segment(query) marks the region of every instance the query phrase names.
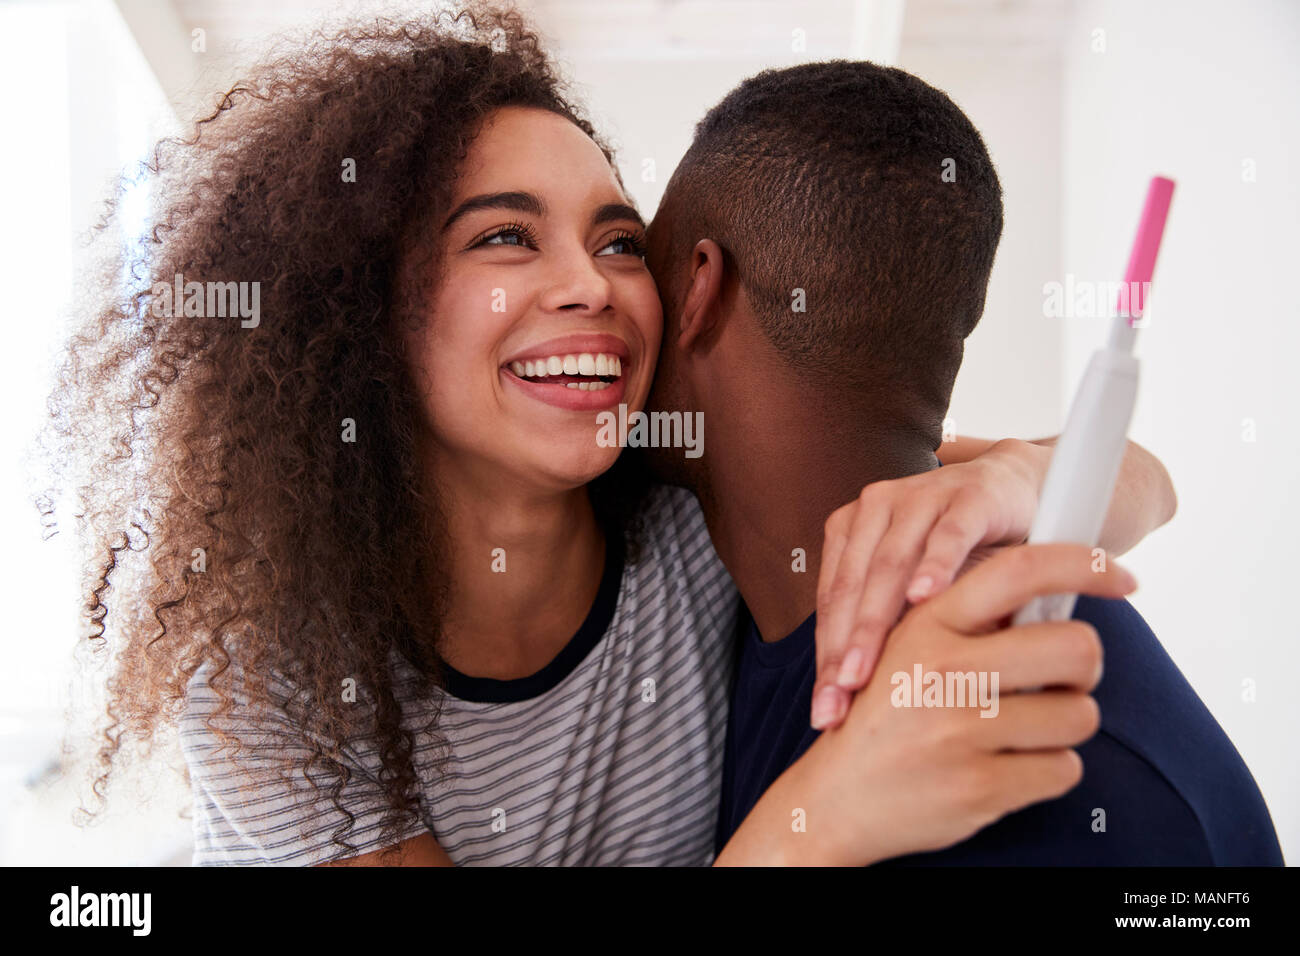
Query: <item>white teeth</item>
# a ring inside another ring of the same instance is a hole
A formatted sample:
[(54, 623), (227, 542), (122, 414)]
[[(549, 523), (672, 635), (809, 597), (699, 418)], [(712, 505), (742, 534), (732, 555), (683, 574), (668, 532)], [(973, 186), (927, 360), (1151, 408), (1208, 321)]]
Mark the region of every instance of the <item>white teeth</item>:
[(565, 387), (572, 389), (585, 390), (591, 391), (598, 390), (602, 390), (609, 387), (611, 383), (605, 382), (568, 382)]
[(594, 375), (619, 377), (622, 373), (621, 359), (617, 355), (606, 353), (580, 353), (576, 354), (554, 355), (533, 360), (513, 361), (508, 365), (516, 375), (522, 378), (539, 378), (564, 374), (592, 376)]

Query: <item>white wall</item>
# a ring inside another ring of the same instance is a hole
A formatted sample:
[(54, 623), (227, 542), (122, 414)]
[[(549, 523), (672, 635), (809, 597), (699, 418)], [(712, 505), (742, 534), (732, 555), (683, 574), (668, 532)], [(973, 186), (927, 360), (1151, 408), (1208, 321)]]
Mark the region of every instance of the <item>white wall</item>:
[(1055, 45), (1024, 45), (1005, 50), (996, 35), (975, 39), (926, 39), (926, 27), (917, 21), (929, 15), (931, 4), (915, 4), (910, 7), (898, 65), (948, 94), (978, 128), (997, 170), (1004, 196), (1004, 229), (990, 281), (984, 314), (968, 342), (948, 413), (958, 434), (989, 438), (1008, 437), (1038, 438), (1058, 433), (1064, 414), (1062, 389), (1062, 333), (1058, 323), (1042, 317), (1042, 285), (1059, 273), (1061, 254), (1061, 64)]
[[(591, 0), (526, 0), (525, 6), (575, 86), (580, 101), (589, 108), (598, 130), (614, 142), (625, 183), (646, 219), (653, 214), (672, 171), (690, 143), (697, 120), (742, 80), (765, 69), (835, 58), (864, 57), (887, 63), (894, 59), (898, 42), (897, 19), (903, 14), (903, 0), (748, 0), (744, 3), (710, 0), (666, 4), (652, 0), (625, 0), (617, 4)], [(653, 178), (645, 176), (645, 161), (653, 161)]]
[[(1177, 0), (1124, 3), (1084, 0), (1071, 9), (1065, 43), (1063, 270), (1094, 279), (1120, 279), (1149, 176), (1160, 172), (1178, 183), (1153, 284), (1149, 326), (1138, 335), (1143, 377), (1131, 436), (1163, 458), (1179, 493), (1179, 514), (1125, 559), (1142, 584), (1133, 601), (1243, 755), (1267, 801), (1289, 863), (1300, 863), (1300, 701), (1294, 677), (1300, 670), (1300, 632), (1288, 594), (1294, 585), (1300, 512), (1292, 497), (1300, 487), (1295, 360), (1300, 346), (1300, 312), (1291, 283), (1300, 255), (1297, 159), (1300, 155), (1300, 6), (1289, 0), (1254, 0), (1233, 4)], [(1066, 322), (1063, 388), (1072, 387), (1104, 329), (1095, 319)], [(1090, 49), (1096, 28), (1105, 30), (1106, 52)], [(1245, 160), (1256, 163), (1257, 181), (1242, 181)], [(1246, 420), (1255, 422), (1255, 441), (1243, 440)]]
[[(64, 513), (59, 537), (42, 542), (40, 522), (28, 496), (40, 492), (30, 444), (44, 418), (50, 371), (62, 350), (69, 312), (84, 306), (75, 283), (83, 238), (101, 212), (116, 172), (144, 157), (154, 136), (170, 132), (166, 102), (113, 5), (106, 0), (36, 3), (31, 1), (0, 4), (0, 85), (16, 93), (0, 101), (0, 126), (7, 136), (0, 157), (0, 223), (0, 286), (11, 306), (0, 370), (5, 402), (4, 444), (10, 451), (0, 466), (0, 533), (13, 545), (0, 553), (0, 586), (8, 621), (0, 639), (0, 865), (153, 865), (189, 852), (190, 824), (176, 815), (190, 800), (174, 775), (153, 782), (148, 773), (123, 775), (97, 827), (74, 828), (71, 815), (79, 805), (96, 806), (85, 789), (85, 763), (93, 738), (68, 729), (64, 717), (69, 705), (83, 723), (103, 710), (89, 690), (94, 674), (74, 667), (72, 652), (85, 631), (80, 611), (85, 598), (76, 572), (71, 523)], [(122, 220), (144, 226), (139, 191), (124, 201)], [(75, 749), (62, 756), (58, 750), (66, 734)]]

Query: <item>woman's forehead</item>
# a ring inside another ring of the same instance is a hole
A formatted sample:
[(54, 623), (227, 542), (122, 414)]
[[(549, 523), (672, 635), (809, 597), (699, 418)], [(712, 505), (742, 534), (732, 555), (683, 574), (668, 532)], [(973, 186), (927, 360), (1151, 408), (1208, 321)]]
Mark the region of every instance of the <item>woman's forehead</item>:
[(563, 116), (537, 108), (504, 107), (489, 115), (471, 145), (457, 182), (456, 195), (458, 201), (475, 194), (510, 191), (523, 191), (552, 196), (553, 201), (598, 203), (626, 201), (612, 167), (601, 148), (580, 128)]

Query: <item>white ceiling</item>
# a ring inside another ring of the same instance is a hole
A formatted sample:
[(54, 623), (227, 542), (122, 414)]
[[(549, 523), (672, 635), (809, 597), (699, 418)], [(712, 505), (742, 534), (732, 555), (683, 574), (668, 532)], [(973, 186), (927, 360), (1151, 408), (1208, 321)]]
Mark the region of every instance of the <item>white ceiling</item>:
[[(908, 53), (1029, 57), (1058, 55), (1068, 0), (519, 0), (518, 5), (538, 25), (553, 52), (567, 61), (618, 60), (751, 59), (757, 54), (790, 49), (793, 29), (805, 31), (809, 59), (845, 56), (895, 62), (893, 51), (901, 49), (904, 66)], [(228, 88), (247, 62), (259, 56), (277, 35), (301, 33), (325, 22), (364, 15), (424, 13), (456, 3), (439, 0), (115, 0), (180, 115), (184, 115), (214, 90)], [(193, 30), (203, 29), (207, 50), (201, 58), (189, 54)]]
[[(872, 6), (871, 0), (589, 0), (522, 0), (519, 7), (531, 13), (547, 34), (573, 52), (589, 55), (602, 48), (637, 54), (642, 59), (677, 56), (693, 50), (747, 54), (755, 46), (773, 42), (788, 43), (792, 21), (810, 35), (847, 32), (857, 8)], [(970, 49), (1056, 43), (1066, 0), (886, 0), (904, 4), (904, 42)], [(158, 7), (170, 4), (184, 25), (206, 29), (210, 49), (258, 42), (280, 32), (312, 24), (325, 17), (393, 11), (426, 12), (441, 5), (432, 0), (157, 0)]]

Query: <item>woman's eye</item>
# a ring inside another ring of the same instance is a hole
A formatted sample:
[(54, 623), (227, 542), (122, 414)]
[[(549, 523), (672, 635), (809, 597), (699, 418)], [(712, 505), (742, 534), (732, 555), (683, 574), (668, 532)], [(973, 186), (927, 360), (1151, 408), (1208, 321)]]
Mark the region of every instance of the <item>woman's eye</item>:
[(529, 243), (527, 239), (521, 232), (510, 230), (497, 233), (484, 239), (482, 244), (512, 245), (525, 246)]
[(468, 248), (476, 248), (487, 245), (509, 246), (535, 249), (537, 245), (535, 232), (529, 225), (522, 223), (508, 223), (480, 239), (472, 241)]
[(638, 256), (643, 258), (645, 253), (643, 245), (632, 235), (618, 236), (596, 253), (599, 255), (605, 254), (605, 250), (614, 250), (613, 254), (625, 254)]

